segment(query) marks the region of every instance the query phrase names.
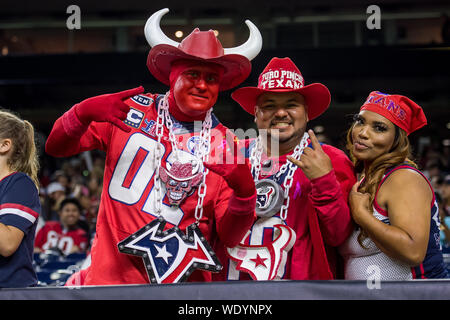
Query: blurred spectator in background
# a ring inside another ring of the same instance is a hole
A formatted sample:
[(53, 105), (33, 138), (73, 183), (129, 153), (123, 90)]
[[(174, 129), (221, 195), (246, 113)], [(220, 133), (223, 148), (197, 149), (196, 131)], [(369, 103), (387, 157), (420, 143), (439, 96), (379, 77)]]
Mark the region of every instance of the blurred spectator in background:
[(331, 145), (333, 144), (331, 140), (327, 134), (323, 125), (318, 125), (313, 128), (314, 133), (315, 133), (317, 138), (320, 143)]
[(431, 180), (430, 178), (430, 182), (432, 186), (436, 193), (440, 193), (438, 194), (440, 195), (442, 185), (444, 181), (444, 176), (441, 174), (437, 176), (434, 176)]
[(45, 220), (48, 221), (55, 220), (59, 220), (58, 210), (59, 210), (61, 202), (65, 199), (66, 195), (66, 190), (63, 185), (58, 182), (52, 182), (47, 186), (46, 191), (47, 196), (45, 205), (43, 209), (44, 213), (43, 215)]
[(52, 181), (55, 182), (59, 183), (64, 189), (64, 193), (67, 195), (70, 192), (71, 188), (71, 180), (69, 176), (62, 170), (56, 170), (52, 176)]
[(89, 196), (90, 194), (89, 201), (89, 206), (86, 212), (86, 219), (92, 229), (95, 229), (95, 226), (101, 197), (103, 182), (103, 171), (99, 172), (97, 170), (92, 172), (89, 179), (88, 184)]
[(442, 169), (445, 173), (449, 174), (450, 172), (450, 139), (444, 139), (442, 142), (442, 149), (440, 153), (440, 157), (443, 168)]
[(450, 169), (449, 165), (450, 149), (450, 139), (445, 139), (441, 140), (440, 137), (435, 137), (424, 149), (418, 161), (419, 161), (420, 167), (424, 169), (423, 173), (430, 181), (438, 177), (442, 174), (448, 174)]
[(82, 208), (82, 215), (80, 221), (83, 225), (83, 227), (87, 230), (92, 238), (95, 232), (96, 220), (99, 207), (102, 188), (103, 178), (103, 173), (98, 174), (98, 173), (92, 173), (88, 175), (87, 183), (77, 184), (73, 185), (73, 190), (71, 196), (79, 200)]
[(449, 216), (450, 214), (450, 175), (447, 175), (444, 179), (442, 184), (438, 190), (442, 198), (442, 205), (445, 210), (447, 216)]
[(424, 168), (425, 168), (423, 173), (430, 181), (434, 180), (440, 176), (441, 175), (441, 171), (440, 166), (438, 161), (434, 160), (433, 160), (426, 163)]
[(450, 246), (450, 217), (443, 204), (443, 199), (439, 193), (440, 192), (435, 192), (435, 195), (439, 210), (440, 226), (440, 240), (442, 247), (443, 253), (445, 253), (450, 250), (449, 248)]
[(35, 243), (35, 252), (41, 252), (50, 249), (58, 248), (64, 255), (68, 255), (72, 253), (85, 253), (88, 245), (88, 235), (86, 231), (79, 226), (79, 222), (82, 210), (81, 205), (77, 199), (73, 198), (66, 198), (60, 203), (59, 216), (59, 221), (49, 221), (37, 232)]
[[(59, 221), (59, 208), (62, 201), (67, 198), (74, 198), (78, 200), (81, 205), (80, 217), (78, 221), (78, 225), (87, 232), (89, 238), (93, 239), (95, 233), (96, 221), (102, 189), (105, 157), (104, 153), (98, 152), (89, 152), (88, 156), (86, 153), (72, 157), (63, 159), (58, 161), (52, 166), (53, 161), (47, 159), (43, 161), (45, 167), (41, 168), (41, 188), (39, 194), (43, 211), (43, 213), (38, 225), (38, 231), (47, 221)], [(49, 155), (44, 156), (50, 159)]]

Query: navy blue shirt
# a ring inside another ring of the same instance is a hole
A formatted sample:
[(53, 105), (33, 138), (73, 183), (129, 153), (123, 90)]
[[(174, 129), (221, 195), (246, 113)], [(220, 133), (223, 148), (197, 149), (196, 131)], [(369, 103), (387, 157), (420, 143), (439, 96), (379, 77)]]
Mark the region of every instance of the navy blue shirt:
[(9, 226), (13, 226), (24, 232), (24, 237), (17, 250), (11, 256), (7, 257), (0, 256), (0, 288), (15, 288), (33, 286), (37, 285), (37, 277), (32, 265), (33, 259), (33, 251), (35, 235), (38, 218), (41, 212), (41, 208), (38, 191), (35, 185), (29, 176), (20, 172), (15, 172), (0, 180), (0, 223)]

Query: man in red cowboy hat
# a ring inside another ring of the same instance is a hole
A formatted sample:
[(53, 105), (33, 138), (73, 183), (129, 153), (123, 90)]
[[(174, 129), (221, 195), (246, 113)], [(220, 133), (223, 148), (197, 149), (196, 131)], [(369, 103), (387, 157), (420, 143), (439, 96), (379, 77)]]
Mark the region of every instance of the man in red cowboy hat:
[[(161, 18), (169, 9), (163, 9), (152, 15), (145, 26), (145, 35), (152, 48), (148, 56), (147, 65), (150, 71), (158, 80), (171, 87), (165, 95), (143, 93), (142, 87), (121, 92), (89, 98), (77, 104), (56, 121), (46, 144), (46, 152), (53, 156), (64, 157), (95, 148), (107, 151), (103, 192), (97, 220), (96, 236), (92, 246), (90, 267), (71, 279), (74, 284), (80, 284), (80, 278), (88, 285), (177, 282), (187, 278), (191, 281), (209, 281), (212, 273), (193, 269), (198, 266), (211, 270), (219, 270), (214, 253), (204, 249), (218, 236), (224, 242), (232, 246), (236, 245), (254, 221), (255, 193), (254, 183), (247, 165), (208, 165), (206, 170), (204, 163), (217, 148), (212, 143), (212, 130), (224, 137), (227, 130), (211, 112), (220, 91), (229, 89), (244, 81), (251, 71), (251, 61), (261, 50), (261, 37), (256, 27), (247, 20), (251, 35), (247, 42), (236, 48), (224, 49), (212, 31), (203, 32), (196, 29), (179, 44), (165, 37), (159, 26)], [(197, 188), (181, 194), (165, 194), (169, 184), (179, 182)], [(131, 242), (148, 230), (153, 232), (156, 224), (161, 228), (143, 239), (147, 244)], [(188, 237), (179, 235), (189, 229)]]
[[(311, 130), (306, 130), (307, 122), (322, 114), (330, 104), (330, 92), (323, 84), (317, 83), (306, 85), (300, 70), (289, 58), (273, 58), (259, 76), (258, 86), (241, 88), (233, 92), (232, 96), (246, 111), (255, 116), (255, 120), (260, 134), (258, 139), (247, 141), (246, 152), (250, 160), (257, 190), (257, 202), (256, 213), (258, 217), (248, 234), (237, 247), (216, 250), (221, 259), (225, 253), (229, 259), (221, 273), (213, 276), (218, 280), (235, 280), (251, 278), (257, 280), (290, 279), (300, 280), (321, 279), (334, 279), (336, 275), (337, 252), (335, 248), (341, 244), (351, 232), (351, 220), (347, 200), (350, 189), (355, 181), (352, 163), (343, 152), (329, 145), (321, 144)], [(275, 140), (279, 148), (273, 146)]]

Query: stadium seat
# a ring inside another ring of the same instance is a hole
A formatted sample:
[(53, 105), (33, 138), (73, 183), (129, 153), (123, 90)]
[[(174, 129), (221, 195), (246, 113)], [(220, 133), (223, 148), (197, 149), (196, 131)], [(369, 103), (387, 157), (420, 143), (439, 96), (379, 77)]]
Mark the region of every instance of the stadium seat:
[(56, 270), (65, 269), (72, 265), (74, 265), (76, 264), (72, 261), (47, 261), (49, 262), (45, 262), (40, 265), (43, 268), (51, 270)]

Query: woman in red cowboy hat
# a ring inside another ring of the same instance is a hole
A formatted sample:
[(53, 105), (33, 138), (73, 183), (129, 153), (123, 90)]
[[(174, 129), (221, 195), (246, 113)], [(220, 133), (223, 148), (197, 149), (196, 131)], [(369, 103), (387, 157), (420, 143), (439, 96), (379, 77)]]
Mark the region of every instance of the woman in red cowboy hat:
[[(57, 120), (46, 143), (46, 150), (51, 156), (64, 157), (95, 148), (107, 151), (103, 192), (97, 221), (96, 236), (92, 247), (91, 266), (82, 273), (85, 284), (93, 285), (177, 282), (187, 278), (193, 281), (207, 281), (211, 279), (210, 271), (194, 271), (195, 267), (216, 271), (220, 269), (214, 254), (204, 248), (218, 236), (224, 243), (236, 245), (254, 220), (255, 192), (253, 179), (246, 165), (207, 166), (211, 173), (203, 165), (217, 149), (212, 143), (213, 130), (223, 138), (227, 130), (211, 112), (220, 91), (230, 89), (243, 81), (251, 71), (251, 60), (260, 52), (262, 41), (258, 30), (250, 21), (246, 22), (250, 29), (249, 41), (236, 48), (224, 49), (212, 30), (204, 32), (196, 29), (179, 44), (165, 37), (159, 26), (161, 18), (169, 9), (163, 9), (152, 15), (145, 26), (145, 35), (152, 48), (148, 56), (147, 65), (150, 71), (158, 80), (171, 87), (165, 95), (143, 93), (142, 87), (121, 92), (94, 97), (77, 104)], [(130, 244), (131, 239), (143, 234), (141, 229), (147, 226), (150, 231), (153, 222), (158, 222), (171, 236), (172, 245), (166, 244), (164, 237), (152, 234), (144, 239), (154, 239), (145, 246)], [(166, 187), (161, 181), (163, 177), (166, 184), (187, 183), (186, 176), (197, 177), (191, 184), (197, 190), (166, 196)], [(178, 230), (185, 232), (187, 228), (196, 234), (203, 233), (197, 240), (177, 238)], [(174, 163), (183, 170), (171, 170), (171, 174), (184, 172), (183, 176), (159, 176)], [(79, 279), (72, 278), (73, 283), (80, 284)], [(179, 241), (176, 247), (172, 241)]]
[(364, 280), (369, 278), (380, 280), (399, 280), (433, 278), (448, 278), (440, 248), (439, 212), (431, 184), (417, 168), (411, 157), (408, 135), (426, 125), (426, 118), (421, 107), (405, 96), (387, 94), (375, 91), (368, 96), (347, 135), (347, 148), (356, 167), (363, 175), (362, 179), (353, 186), (349, 199), (352, 216), (358, 227), (340, 249), (345, 261), (345, 278)]
[[(353, 165), (343, 152), (331, 146), (319, 143), (312, 130), (306, 131), (307, 122), (317, 117), (327, 109), (330, 103), (330, 93), (322, 83), (306, 84), (300, 71), (290, 58), (273, 58), (259, 76), (258, 86), (241, 88), (233, 92), (232, 96), (246, 111), (255, 116), (255, 121), (259, 130), (259, 138), (249, 141), (246, 152), (249, 156), (257, 191), (257, 204), (256, 213), (258, 217), (250, 232), (236, 248), (226, 248), (226, 253), (229, 258), (225, 265), (228, 269), (221, 272), (216, 279), (225, 280), (249, 279), (247, 273), (255, 280), (292, 279), (298, 280), (327, 279), (336, 279), (337, 248), (351, 232), (351, 220), (346, 198), (356, 179), (353, 173)], [(225, 254), (223, 248), (215, 250), (220, 254)], [(267, 135), (267, 140), (261, 138)]]

